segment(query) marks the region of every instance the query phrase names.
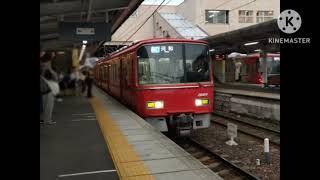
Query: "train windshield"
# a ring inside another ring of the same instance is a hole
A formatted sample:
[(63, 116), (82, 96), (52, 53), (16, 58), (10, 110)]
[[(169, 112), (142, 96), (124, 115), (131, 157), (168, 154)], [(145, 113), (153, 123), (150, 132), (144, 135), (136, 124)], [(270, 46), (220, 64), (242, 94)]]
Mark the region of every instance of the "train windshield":
[(138, 70), (139, 84), (167, 84), (180, 83), (199, 82), (203, 82), (210, 81), (210, 64), (208, 47), (206, 45), (196, 44), (168, 43), (170, 44), (157, 44), (147, 45), (140, 48), (137, 53), (138, 57)]

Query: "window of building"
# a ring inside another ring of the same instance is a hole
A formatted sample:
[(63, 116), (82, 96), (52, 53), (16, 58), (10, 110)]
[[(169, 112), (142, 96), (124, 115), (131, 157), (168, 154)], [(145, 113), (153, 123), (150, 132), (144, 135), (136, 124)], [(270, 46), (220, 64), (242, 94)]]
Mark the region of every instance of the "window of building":
[(257, 11), (256, 18), (256, 22), (259, 23), (264, 22), (270, 20), (274, 19), (273, 18), (273, 14), (274, 15), (273, 11)]
[(113, 81), (116, 81), (117, 79), (117, 64), (112, 64), (112, 77)]
[(253, 23), (253, 11), (251, 10), (239, 10), (239, 23)]
[(206, 20), (205, 22), (209, 24), (228, 24), (229, 22), (229, 11), (225, 10), (205, 10), (205, 20)]

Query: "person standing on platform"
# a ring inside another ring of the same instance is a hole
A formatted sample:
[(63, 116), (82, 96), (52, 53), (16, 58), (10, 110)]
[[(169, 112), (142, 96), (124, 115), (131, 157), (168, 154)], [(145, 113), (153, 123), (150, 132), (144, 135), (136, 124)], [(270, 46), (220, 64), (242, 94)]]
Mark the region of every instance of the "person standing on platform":
[(91, 70), (90, 69), (87, 73), (86, 79), (85, 79), (87, 87), (87, 97), (90, 98), (92, 97), (92, 94), (91, 90), (92, 92), (93, 78), (93, 74)]
[(43, 103), (44, 96), (51, 92), (51, 90), (47, 83), (46, 82), (43, 76), (40, 73), (40, 123), (44, 123), (44, 101)]
[(70, 72), (70, 77), (69, 88), (71, 92), (71, 96), (75, 96), (76, 94), (76, 77), (77, 79), (76, 75), (76, 71), (74, 67), (73, 66), (71, 73)]
[(86, 85), (85, 81), (86, 77), (85, 78), (84, 72), (80, 72), (80, 77), (81, 91), (82, 94), (85, 93), (86, 89)]
[(51, 70), (46, 70), (44, 74), (44, 78), (43, 79), (49, 87), (50, 88), (50, 92), (44, 95), (43, 96), (43, 115), (44, 115), (43, 119), (45, 124), (47, 124), (51, 125), (56, 123), (52, 118), (52, 114), (54, 106), (54, 100), (55, 96), (59, 93), (59, 86), (57, 82), (55, 81), (54, 76), (50, 71)]

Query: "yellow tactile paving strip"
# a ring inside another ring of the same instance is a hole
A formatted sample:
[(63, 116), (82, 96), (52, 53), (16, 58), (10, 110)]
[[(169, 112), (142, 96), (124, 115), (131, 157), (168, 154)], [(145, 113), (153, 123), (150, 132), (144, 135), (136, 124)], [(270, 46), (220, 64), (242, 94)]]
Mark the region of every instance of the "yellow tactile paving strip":
[(142, 161), (137, 153), (133, 148), (128, 142), (126, 138), (122, 133), (109, 114), (106, 109), (103, 105), (97, 98), (93, 97), (90, 101), (93, 108), (96, 114), (97, 119), (101, 130), (111, 155), (119, 176), (120, 180), (153, 180), (154, 178), (149, 171), (145, 166), (143, 161)]

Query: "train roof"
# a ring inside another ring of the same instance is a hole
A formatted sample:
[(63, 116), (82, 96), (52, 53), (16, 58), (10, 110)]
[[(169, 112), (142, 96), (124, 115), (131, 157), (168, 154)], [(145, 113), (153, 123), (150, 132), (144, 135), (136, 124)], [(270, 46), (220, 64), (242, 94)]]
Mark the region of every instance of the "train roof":
[(129, 52), (135, 49), (140, 46), (141, 46), (145, 44), (157, 43), (168, 42), (175, 42), (184, 43), (182, 42), (191, 43), (195, 43), (208, 44), (208, 42), (207, 41), (199, 40), (184, 39), (170, 38), (154, 38), (152, 39), (148, 39), (139, 41), (135, 41), (131, 44), (128, 46), (123, 47), (116, 51), (111, 53), (108, 57), (103, 58), (99, 59), (98, 63), (105, 60), (115, 57), (116, 57), (122, 53)]
[[(251, 58), (249, 59), (254, 58), (260, 58), (260, 53), (256, 53), (252, 54), (250, 54), (243, 56), (239, 56), (235, 58), (237, 59), (246, 59)], [(267, 57), (280, 57), (280, 53), (267, 53)]]
[[(267, 53), (267, 57), (279, 57), (280, 55), (281, 54), (273, 53)], [(249, 58), (258, 57), (256, 58), (260, 57), (260, 53), (256, 53), (248, 55)]]

